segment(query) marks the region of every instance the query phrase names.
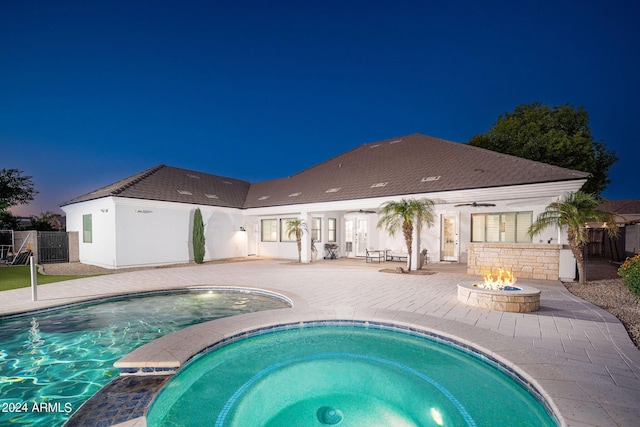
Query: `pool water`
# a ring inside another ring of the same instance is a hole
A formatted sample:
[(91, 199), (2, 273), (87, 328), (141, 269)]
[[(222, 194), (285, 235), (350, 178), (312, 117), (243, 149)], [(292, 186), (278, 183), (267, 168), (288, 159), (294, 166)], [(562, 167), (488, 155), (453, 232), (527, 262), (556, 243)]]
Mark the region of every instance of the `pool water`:
[(557, 426), (556, 421), (530, 391), (504, 372), (476, 355), (427, 337), (382, 328), (346, 325), (293, 327), (259, 334), (227, 344), (192, 360), (167, 384), (156, 398), (147, 415), (147, 426), (234, 426), (241, 427), (262, 426), (273, 427), (318, 426), (386, 426), (401, 427), (434, 426)]
[(235, 291), (201, 290), (144, 295), (70, 307), (62, 309), (0, 319), (0, 425), (40, 425), (53, 426), (62, 425), (85, 401), (120, 373), (112, 364), (137, 347), (176, 330), (199, 323), (233, 315), (262, 310), (290, 307), (285, 301), (268, 295)]

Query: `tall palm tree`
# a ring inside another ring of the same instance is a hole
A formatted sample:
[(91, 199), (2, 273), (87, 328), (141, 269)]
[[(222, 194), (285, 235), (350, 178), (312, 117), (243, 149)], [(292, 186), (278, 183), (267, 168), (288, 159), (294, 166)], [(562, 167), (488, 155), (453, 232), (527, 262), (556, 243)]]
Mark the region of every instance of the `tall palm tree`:
[(301, 219), (293, 219), (287, 221), (286, 226), (286, 232), (288, 237), (291, 238), (293, 234), (296, 239), (297, 246), (298, 252), (298, 262), (301, 263), (301, 248), (302, 250), (301, 242), (302, 234), (307, 231), (306, 223)]
[(412, 244), (413, 238), (414, 220), (419, 224), (425, 224), (429, 227), (434, 226), (434, 202), (429, 199), (403, 199), (399, 201), (389, 201), (381, 204), (379, 213), (380, 217), (376, 227), (381, 228), (385, 228), (393, 237), (401, 229), (404, 236), (408, 254), (407, 268), (411, 271)]
[(584, 249), (589, 242), (586, 224), (590, 222), (601, 222), (606, 223), (609, 237), (618, 237), (618, 230), (613, 213), (599, 210), (600, 199), (591, 194), (580, 191), (568, 194), (564, 201), (551, 202), (528, 229), (528, 234), (532, 237), (551, 225), (560, 228), (566, 228), (568, 243), (577, 262), (579, 279), (579, 283), (586, 283), (584, 259)]

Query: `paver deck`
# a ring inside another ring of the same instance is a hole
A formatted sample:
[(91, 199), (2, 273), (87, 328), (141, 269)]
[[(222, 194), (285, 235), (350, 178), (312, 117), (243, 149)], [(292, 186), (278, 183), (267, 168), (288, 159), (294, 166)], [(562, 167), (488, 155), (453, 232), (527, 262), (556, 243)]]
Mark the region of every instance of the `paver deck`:
[[(418, 327), (474, 346), (512, 367), (539, 388), (566, 426), (636, 426), (640, 417), (640, 352), (632, 343), (622, 324), (612, 315), (570, 294), (560, 282), (527, 280), (527, 284), (542, 290), (540, 311), (532, 313), (503, 313), (465, 305), (457, 300), (457, 283), (475, 280), (456, 265), (438, 264), (426, 266), (437, 274), (427, 275), (381, 273), (379, 269), (389, 267), (389, 263), (376, 266), (344, 262), (338, 260), (299, 265), (278, 261), (264, 261), (216, 264), (139, 271), (81, 279), (42, 286), (38, 290), (39, 301), (32, 303), (30, 288), (1, 292), (0, 297), (0, 314), (20, 312), (115, 294), (204, 285), (233, 286), (259, 288), (289, 296), (294, 303), (292, 308), (216, 320), (216, 334), (231, 335), (240, 331), (295, 321), (329, 319), (382, 321)], [(162, 364), (168, 361), (183, 363), (189, 351), (181, 353), (174, 344), (190, 334), (193, 348), (216, 339), (209, 324), (201, 324), (144, 346), (123, 360), (134, 363), (151, 361), (150, 350)], [(144, 417), (125, 423), (129, 426), (145, 426)]]

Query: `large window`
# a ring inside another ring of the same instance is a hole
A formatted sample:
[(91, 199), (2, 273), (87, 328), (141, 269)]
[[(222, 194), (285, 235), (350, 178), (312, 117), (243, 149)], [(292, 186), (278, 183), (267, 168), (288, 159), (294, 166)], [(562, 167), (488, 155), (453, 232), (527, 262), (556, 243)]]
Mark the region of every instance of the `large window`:
[(86, 214), (88, 215), (83, 215), (83, 243), (92, 243), (92, 215), (90, 214)]
[(337, 222), (336, 218), (328, 218), (328, 242), (335, 243), (337, 240)]
[(492, 213), (480, 214), (471, 214), (471, 226), (472, 242), (501, 243), (531, 243), (532, 240), (527, 233), (529, 227), (532, 223), (533, 212), (528, 211), (526, 212)]
[(296, 240), (295, 233), (291, 233), (291, 235), (290, 236), (287, 229), (288, 227), (288, 223), (294, 218), (289, 218), (291, 219), (281, 219), (280, 222), (280, 241), (283, 242), (295, 242)]
[(262, 219), (261, 222), (261, 241), (266, 242), (277, 242), (277, 219)]
[(312, 218), (311, 231), (311, 238), (315, 241), (320, 241), (322, 240), (321, 235), (321, 218)]

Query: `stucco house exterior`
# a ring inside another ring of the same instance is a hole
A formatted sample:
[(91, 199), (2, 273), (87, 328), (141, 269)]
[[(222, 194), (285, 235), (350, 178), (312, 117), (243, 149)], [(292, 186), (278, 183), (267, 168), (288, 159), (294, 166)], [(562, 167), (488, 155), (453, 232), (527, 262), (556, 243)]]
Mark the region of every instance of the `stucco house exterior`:
[(67, 216), (67, 230), (79, 232), (80, 262), (111, 268), (186, 263), (192, 260), (190, 237), (194, 210), (200, 207), (205, 224), (206, 260), (256, 255), (297, 260), (297, 245), (284, 231), (288, 219), (302, 218), (310, 231), (303, 235), (302, 261), (312, 261), (312, 238), (321, 259), (325, 254), (325, 245), (333, 245), (339, 257), (364, 257), (367, 249), (406, 252), (403, 236), (390, 237), (386, 230), (377, 228), (377, 210), (383, 202), (405, 198), (429, 198), (435, 202), (436, 224), (430, 228), (415, 231), (412, 266), (419, 267), (419, 253), (426, 248), (428, 262), (465, 262), (470, 273), (501, 263), (518, 271), (521, 277), (558, 279), (562, 248), (567, 239), (559, 229), (548, 230), (532, 239), (526, 234), (527, 227), (547, 205), (582, 187), (590, 174), (545, 164), (420, 134), (405, 136), (362, 145), (288, 177), (255, 183), (162, 165), (157, 166), (64, 203), (61, 207)]

